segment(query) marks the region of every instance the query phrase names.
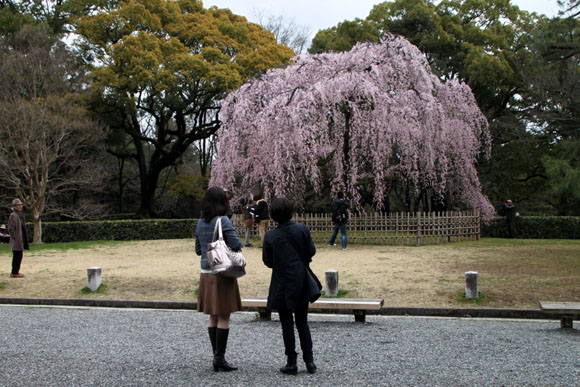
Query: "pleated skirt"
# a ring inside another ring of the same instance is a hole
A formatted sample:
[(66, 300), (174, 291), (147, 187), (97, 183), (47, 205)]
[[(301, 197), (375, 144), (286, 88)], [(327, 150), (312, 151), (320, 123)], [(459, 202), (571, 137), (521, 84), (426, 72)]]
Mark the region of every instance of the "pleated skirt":
[(223, 314), (230, 314), (241, 310), (241, 298), (236, 278), (230, 278), (220, 277), (207, 273), (201, 273), (199, 287), (197, 303), (197, 311), (206, 314), (214, 315)]

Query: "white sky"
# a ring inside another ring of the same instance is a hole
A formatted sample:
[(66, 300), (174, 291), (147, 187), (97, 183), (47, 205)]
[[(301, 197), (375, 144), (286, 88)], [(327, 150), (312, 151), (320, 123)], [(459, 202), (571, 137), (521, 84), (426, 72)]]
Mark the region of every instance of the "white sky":
[[(373, 6), (382, 2), (381, 0), (281, 0), (202, 0), (205, 8), (215, 5), (220, 8), (229, 8), (233, 13), (244, 16), (251, 22), (257, 22), (256, 15), (261, 12), (267, 15), (284, 16), (289, 20), (293, 20), (295, 24), (308, 27), (311, 31), (311, 39), (318, 30), (332, 27), (345, 20), (362, 19), (366, 18)], [(544, 14), (550, 17), (556, 16), (559, 9), (556, 0), (512, 0), (511, 2), (524, 10)]]

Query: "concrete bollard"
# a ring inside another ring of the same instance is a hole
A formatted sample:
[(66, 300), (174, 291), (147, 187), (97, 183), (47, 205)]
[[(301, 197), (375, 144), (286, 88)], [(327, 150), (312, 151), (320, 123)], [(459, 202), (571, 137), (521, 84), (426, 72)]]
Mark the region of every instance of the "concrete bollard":
[(469, 272), (465, 272), (465, 283), (466, 281), (465, 290), (465, 294), (467, 299), (476, 298), (479, 296), (478, 291), (478, 272), (470, 271)]
[(338, 271), (336, 270), (327, 270), (325, 273), (325, 296), (328, 297), (336, 297), (338, 294)]
[(101, 268), (99, 267), (92, 267), (87, 269), (87, 286), (91, 291), (95, 291), (98, 289), (102, 282), (101, 273)]

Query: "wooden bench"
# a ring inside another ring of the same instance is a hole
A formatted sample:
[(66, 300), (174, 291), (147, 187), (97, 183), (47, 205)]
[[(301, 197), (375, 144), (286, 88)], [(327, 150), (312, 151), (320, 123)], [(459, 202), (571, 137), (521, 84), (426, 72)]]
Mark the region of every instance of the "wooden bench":
[(573, 328), (573, 320), (580, 320), (580, 302), (559, 302), (539, 301), (541, 312), (548, 314), (558, 315), (560, 318), (562, 328)]
[[(308, 307), (312, 310), (324, 310), (330, 312), (342, 312), (349, 311), (354, 314), (356, 322), (365, 322), (367, 311), (378, 310), (382, 308), (384, 301), (383, 299), (357, 299), (335, 298), (320, 298)], [(271, 321), (271, 312), (266, 309), (267, 298), (248, 298), (242, 300), (242, 306), (245, 308), (256, 309), (259, 313), (261, 321)]]

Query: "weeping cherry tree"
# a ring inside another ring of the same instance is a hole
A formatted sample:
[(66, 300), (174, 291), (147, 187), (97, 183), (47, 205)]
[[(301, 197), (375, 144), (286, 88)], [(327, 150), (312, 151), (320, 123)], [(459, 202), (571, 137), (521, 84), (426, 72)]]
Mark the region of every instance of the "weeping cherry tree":
[(416, 196), (427, 188), (438, 201), (453, 209), (479, 209), (486, 219), (494, 214), (494, 208), (482, 192), (476, 168), (478, 156), (490, 157), (491, 141), (487, 121), (478, 107), (469, 86), (454, 79), (444, 83), (431, 72), (424, 54), (402, 37), (387, 34), (379, 44), (359, 43), (351, 51), (342, 53), (326, 53), (295, 59), (291, 65), (269, 71), (252, 79), (227, 97), (221, 108), (222, 124), (219, 134), (218, 152), (210, 183), (241, 193), (260, 185), (267, 197), (282, 195), (290, 196), (300, 204), (308, 190), (319, 192), (329, 184), (333, 193), (341, 190), (347, 192), (357, 207), (361, 207), (360, 180), (373, 181), (373, 206), (381, 211), (393, 184), (406, 184)]

